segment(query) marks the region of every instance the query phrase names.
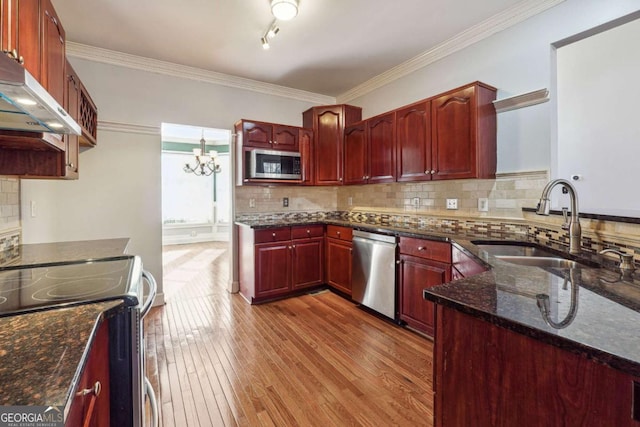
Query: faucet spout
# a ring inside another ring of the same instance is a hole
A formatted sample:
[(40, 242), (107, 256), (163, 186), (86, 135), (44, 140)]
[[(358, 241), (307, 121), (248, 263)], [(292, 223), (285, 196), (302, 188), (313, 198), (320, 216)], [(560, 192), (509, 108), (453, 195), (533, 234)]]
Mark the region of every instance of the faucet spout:
[(549, 182), (543, 190), (536, 212), (539, 215), (549, 215), (550, 209), (550, 194), (553, 188), (560, 185), (567, 189), (567, 191), (570, 197), (571, 207), (571, 214), (569, 224), (570, 253), (575, 254), (580, 253), (581, 247), (581, 228), (579, 220), (578, 201), (577, 191), (573, 185), (568, 181), (564, 179), (557, 179)]

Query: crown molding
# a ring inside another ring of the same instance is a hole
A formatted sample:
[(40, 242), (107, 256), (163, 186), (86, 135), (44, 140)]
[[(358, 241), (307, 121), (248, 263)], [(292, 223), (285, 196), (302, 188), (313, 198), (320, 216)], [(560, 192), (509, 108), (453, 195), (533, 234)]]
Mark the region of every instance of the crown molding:
[(344, 93), (337, 96), (336, 102), (340, 104), (349, 102), (357, 98), (373, 91), (398, 79), (416, 71), (467, 47), (549, 9), (565, 1), (566, 0), (525, 0), (512, 7), (464, 31), (429, 50), (422, 53), (409, 60), (378, 75)]
[(120, 122), (104, 121), (98, 120), (98, 130), (101, 131), (122, 132), (125, 133), (142, 134), (151, 135), (161, 135), (161, 130), (160, 126), (154, 126), (140, 125)]
[(68, 41), (66, 45), (66, 51), (67, 55), (82, 59), (144, 71), (224, 86), (247, 90), (260, 93), (320, 104), (335, 104), (337, 98), (320, 94), (286, 87), (230, 75), (144, 57), (124, 53), (82, 44)]

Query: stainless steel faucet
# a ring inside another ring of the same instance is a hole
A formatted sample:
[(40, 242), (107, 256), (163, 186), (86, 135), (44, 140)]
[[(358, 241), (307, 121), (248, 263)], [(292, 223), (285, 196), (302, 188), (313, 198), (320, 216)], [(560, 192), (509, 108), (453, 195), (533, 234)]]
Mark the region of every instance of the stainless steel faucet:
[(581, 247), (581, 228), (579, 220), (578, 201), (577, 191), (570, 182), (564, 179), (557, 179), (549, 182), (543, 190), (536, 212), (539, 215), (549, 215), (550, 209), (550, 193), (553, 188), (558, 185), (562, 185), (567, 191), (570, 197), (571, 205), (571, 213), (568, 226), (569, 231), (570, 247), (569, 253), (576, 254), (580, 253)]

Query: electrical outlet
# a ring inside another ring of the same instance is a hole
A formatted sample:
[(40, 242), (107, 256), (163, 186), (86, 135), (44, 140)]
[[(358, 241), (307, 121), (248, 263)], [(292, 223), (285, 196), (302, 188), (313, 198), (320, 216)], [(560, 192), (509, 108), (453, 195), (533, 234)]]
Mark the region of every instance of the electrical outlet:
[(250, 208), (254, 208), (256, 207), (256, 203), (255, 198), (250, 198), (249, 201), (249, 206)]
[(450, 210), (454, 210), (458, 209), (458, 199), (446, 199), (446, 208)]
[(282, 201), (283, 203), (283, 207), (288, 207), (289, 205), (289, 199), (288, 197), (284, 197)]
[(348, 197), (348, 206), (352, 206), (353, 204), (353, 197), (349, 196), (351, 197)]
[(420, 203), (420, 198), (418, 197), (414, 197), (412, 200), (412, 202), (413, 206), (418, 207), (419, 207)]
[(478, 211), (483, 212), (488, 212), (489, 208), (488, 203), (488, 198), (478, 198)]

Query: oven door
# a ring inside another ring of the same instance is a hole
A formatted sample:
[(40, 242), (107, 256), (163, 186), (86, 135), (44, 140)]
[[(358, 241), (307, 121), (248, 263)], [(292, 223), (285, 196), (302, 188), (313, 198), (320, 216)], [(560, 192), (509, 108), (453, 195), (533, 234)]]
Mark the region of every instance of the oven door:
[(249, 152), (249, 172), (250, 178), (257, 179), (286, 179), (297, 180), (301, 179), (301, 172), (300, 153), (294, 152), (283, 151), (254, 149)]

